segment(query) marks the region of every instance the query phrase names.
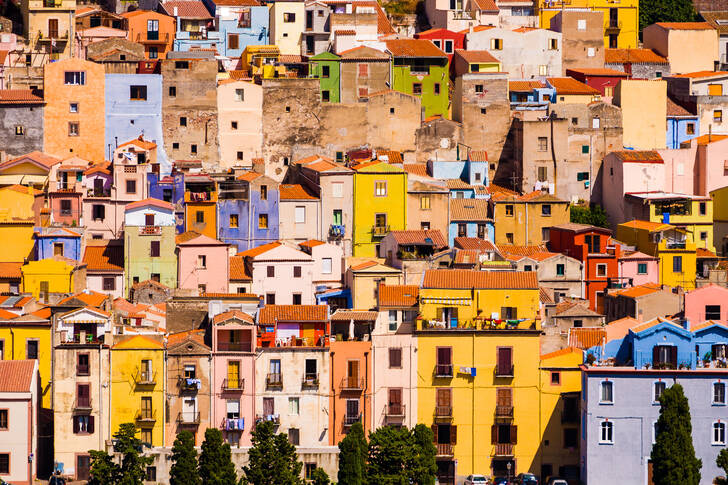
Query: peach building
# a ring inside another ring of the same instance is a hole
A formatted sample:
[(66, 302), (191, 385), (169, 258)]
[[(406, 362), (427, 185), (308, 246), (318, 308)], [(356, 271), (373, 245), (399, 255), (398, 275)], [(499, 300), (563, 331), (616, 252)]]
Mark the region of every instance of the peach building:
[(224, 293), (228, 292), (229, 270), (229, 264), (228, 245), (217, 240), (193, 231), (188, 231), (176, 237), (178, 260), (178, 287), (196, 290), (201, 294), (206, 293)]
[(254, 159), (262, 156), (263, 137), (262, 124), (262, 106), (263, 94), (262, 87), (252, 82), (228, 79), (218, 83), (217, 92), (218, 116), (219, 121), (218, 132), (220, 151), (220, 163), (222, 168), (229, 168), (233, 166), (242, 166), (250, 168)]

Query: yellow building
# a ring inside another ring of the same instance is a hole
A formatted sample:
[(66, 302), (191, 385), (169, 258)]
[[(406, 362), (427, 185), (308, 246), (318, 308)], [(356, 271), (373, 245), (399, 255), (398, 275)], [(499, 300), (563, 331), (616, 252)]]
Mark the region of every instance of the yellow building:
[(114, 411), (111, 416), (111, 434), (115, 433), (121, 424), (132, 422), (140, 429), (142, 442), (157, 446), (165, 446), (164, 429), (165, 418), (164, 381), (164, 355), (163, 336), (159, 334), (147, 335), (115, 335), (115, 342), (111, 349), (111, 367), (112, 371), (111, 388), (111, 406)]
[(417, 337), (417, 420), (433, 427), (437, 447), (438, 477), (441, 483), (460, 483), (463, 478), (472, 473), (506, 476), (509, 463), (511, 476), (524, 472), (540, 473), (536, 459), (541, 438), (539, 434), (539, 376), (538, 372), (540, 325), (538, 320), (539, 290), (535, 272), (488, 272), (461, 270), (427, 270), (420, 291), (420, 312), (415, 333)]
[(402, 270), (384, 265), (382, 261), (372, 260), (366, 259), (362, 261), (353, 258), (347, 262), (347, 270), (345, 276), (346, 288), (349, 288), (351, 293), (351, 308), (360, 309), (375, 309), (377, 306), (377, 298), (379, 285), (383, 284), (391, 286), (403, 284)]
[(728, 255), (728, 187), (723, 187), (709, 192), (713, 202), (713, 240), (717, 250), (723, 256)]
[(16, 314), (0, 309), (0, 340), (3, 344), (0, 354), (2, 360), (14, 360), (37, 359), (39, 366), (39, 373), (42, 399), (41, 404), (44, 409), (51, 409), (51, 361), (52, 347), (50, 313), (39, 312), (28, 314), (18, 318)]
[(74, 17), (76, 6), (76, 0), (28, 0), (19, 3), (24, 25), (24, 36), (27, 40), (26, 53), (31, 55), (31, 65), (39, 67), (52, 60), (70, 58), (75, 36), (74, 30), (75, 26)]
[(622, 79), (615, 88), (612, 104), (621, 107), (623, 124), (623, 146), (636, 150), (652, 150), (665, 148), (667, 139), (667, 128), (665, 120), (667, 115), (667, 83), (662, 80), (648, 80)]
[(679, 286), (687, 290), (695, 289), (696, 269), (696, 245), (688, 240), (687, 232), (683, 229), (668, 224), (639, 220), (634, 220), (617, 226), (616, 239), (630, 245), (636, 246), (637, 250), (644, 253), (658, 258), (659, 266), (659, 283), (673, 287)]
[(550, 28), (552, 18), (564, 10), (573, 9), (585, 9), (602, 12), (604, 21), (603, 26), (604, 44), (605, 48), (638, 48), (639, 20), (639, 0), (624, 0), (617, 2), (610, 0), (539, 0), (538, 5), (539, 26), (544, 29)]
[(0, 256), (0, 262), (13, 262), (18, 263), (32, 257), (35, 242), (33, 234), (36, 217), (34, 208), (42, 203), (42, 197), (38, 197), (38, 205), (35, 198), (41, 193), (34, 188), (20, 185), (11, 185), (0, 189), (0, 241), (12, 241), (13, 245), (8, 243)]
[(493, 241), (497, 244), (510, 244), (528, 246), (541, 244), (549, 239), (548, 228), (568, 223), (570, 219), (570, 202), (540, 191), (535, 191), (524, 195), (519, 195), (503, 192), (493, 192), (490, 201), (495, 228)]
[(21, 267), (22, 277), (21, 284), (22, 292), (31, 294), (41, 300), (45, 300), (48, 293), (69, 293), (76, 294), (82, 292), (86, 287), (86, 264), (61, 256), (56, 256), (38, 261), (31, 261)]
[(278, 46), (274, 45), (247, 45), (241, 55), (241, 69), (246, 72), (251, 76), (260, 76), (267, 79), (279, 77), (285, 77), (286, 71), (286, 67), (279, 64), (281, 52)]
[(393, 165), (379, 160), (373, 160), (357, 164), (351, 167), (355, 171), (354, 178), (353, 198), (354, 202), (353, 227), (353, 256), (373, 257), (378, 256), (377, 251), (378, 244), (389, 231), (406, 230), (407, 198), (407, 172)]
[(583, 351), (576, 348), (566, 348), (541, 356), (540, 367), (540, 437), (541, 449), (539, 453), (538, 472), (543, 479), (549, 476), (572, 477), (578, 476), (580, 459), (579, 449), (581, 374), (579, 365), (583, 364)]
[(555, 104), (588, 104), (599, 101), (601, 96), (600, 92), (596, 89), (571, 77), (563, 77), (559, 78), (546, 78), (547, 84), (555, 90)]

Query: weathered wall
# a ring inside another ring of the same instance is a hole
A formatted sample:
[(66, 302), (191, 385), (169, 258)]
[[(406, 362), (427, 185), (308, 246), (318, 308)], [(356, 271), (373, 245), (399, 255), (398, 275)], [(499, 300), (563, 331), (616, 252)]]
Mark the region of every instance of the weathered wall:
[[(43, 133), (44, 123), (43, 114), (44, 108), (42, 104), (36, 105), (0, 105), (0, 138), (3, 142), (1, 150), (5, 153), (7, 158), (13, 158), (36, 150), (43, 151)], [(16, 135), (16, 128), (19, 124), (25, 130), (23, 135)]]
[(563, 10), (551, 19), (551, 29), (562, 33), (562, 76), (567, 69), (576, 68), (604, 68), (603, 11), (576, 10)]

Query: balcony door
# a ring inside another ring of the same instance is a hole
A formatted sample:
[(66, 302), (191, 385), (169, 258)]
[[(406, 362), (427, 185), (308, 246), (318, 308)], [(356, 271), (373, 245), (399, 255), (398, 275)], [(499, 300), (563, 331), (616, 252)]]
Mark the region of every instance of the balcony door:
[(49, 19), (48, 22), (48, 35), (49, 37), (54, 39), (59, 37), (59, 26), (58, 19)]
[(147, 40), (159, 40), (159, 20), (147, 20)]
[(352, 388), (356, 387), (359, 381), (359, 360), (351, 360), (347, 362), (347, 367), (348, 387)]
[(228, 373), (227, 371), (228, 386), (227, 387), (231, 389), (236, 389), (239, 387), (240, 371), (240, 361), (228, 361)]
[(183, 417), (184, 422), (190, 423), (195, 421), (196, 416), (197, 412), (197, 400), (193, 398), (191, 399), (183, 399), (183, 405), (182, 409)]

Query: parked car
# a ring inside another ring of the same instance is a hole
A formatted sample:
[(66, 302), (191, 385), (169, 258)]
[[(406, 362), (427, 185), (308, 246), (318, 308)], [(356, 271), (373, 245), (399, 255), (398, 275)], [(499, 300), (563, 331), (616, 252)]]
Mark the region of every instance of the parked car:
[(551, 477), (553, 478), (550, 478), (547, 485), (568, 485), (568, 484), (567, 480), (561, 478), (555, 477)]
[(493, 485), (511, 485), (513, 482), (507, 477), (495, 477), (493, 480)]
[(538, 485), (539, 483), (538, 478), (534, 474), (530, 473), (521, 473), (515, 478), (515, 483), (521, 485)]
[(487, 477), (483, 475), (469, 475), (466, 479), (464, 485), (489, 485), (489, 481)]

